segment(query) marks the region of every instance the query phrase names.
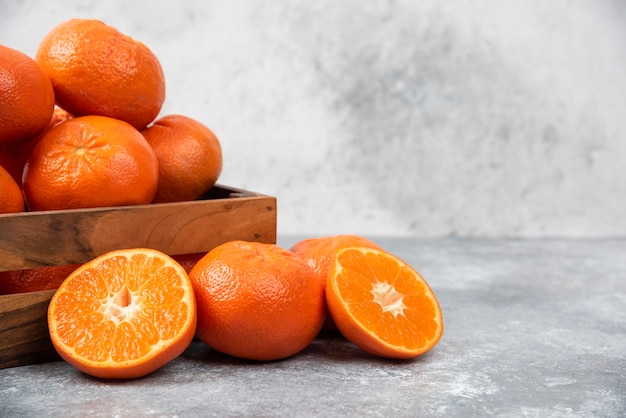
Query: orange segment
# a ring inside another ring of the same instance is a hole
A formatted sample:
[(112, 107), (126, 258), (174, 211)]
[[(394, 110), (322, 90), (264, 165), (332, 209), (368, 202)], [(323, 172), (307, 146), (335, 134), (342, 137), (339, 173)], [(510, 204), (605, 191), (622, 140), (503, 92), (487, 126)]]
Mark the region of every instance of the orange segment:
[(100, 378), (130, 378), (143, 376), (159, 368), (182, 353), (193, 339), (196, 326), (196, 305), (191, 283), (184, 269), (173, 259), (159, 251), (139, 248), (115, 251), (103, 255), (79, 267), (63, 282), (51, 300), (48, 311), (48, 322), (52, 343), (62, 358), (83, 372)]
[(360, 247), (350, 247), (338, 251), (326, 288), (326, 297), (330, 313), (338, 328), (344, 336), (365, 351), (379, 356), (391, 358), (411, 358), (424, 353), (436, 345), (443, 333), (443, 323), (441, 311), (438, 301), (427, 283), (412, 267), (393, 255), (379, 249)]

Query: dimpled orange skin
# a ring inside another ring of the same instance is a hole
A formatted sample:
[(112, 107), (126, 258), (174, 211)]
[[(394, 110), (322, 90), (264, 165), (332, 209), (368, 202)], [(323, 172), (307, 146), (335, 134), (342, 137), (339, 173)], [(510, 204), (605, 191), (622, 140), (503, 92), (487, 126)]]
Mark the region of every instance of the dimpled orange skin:
[(79, 265), (74, 265), (54, 266), (40, 267), (31, 269), (7, 271), (0, 272), (0, 295), (22, 293), (57, 289), (69, 274), (75, 270)]
[(35, 59), (51, 79), (58, 105), (75, 116), (92, 115), (103, 115), (126, 121), (138, 129), (142, 129), (155, 119), (159, 112), (165, 99), (165, 81), (162, 68), (157, 58), (148, 47), (100, 21), (89, 19), (71, 19), (56, 26), (41, 41), (36, 54)]
[[(334, 258), (338, 251), (344, 248), (354, 246), (360, 246), (378, 249), (382, 249), (376, 243), (364, 237), (356, 235), (342, 234), (337, 235), (308, 238), (296, 243), (289, 249), (301, 258), (315, 270), (318, 279), (325, 288), (330, 273), (333, 267)], [(323, 329), (331, 331), (338, 331), (326, 307), (326, 318)]]
[(189, 275), (193, 285), (198, 309), (197, 337), (210, 347), (225, 354), (247, 359), (262, 361), (278, 360), (295, 354), (307, 347), (320, 331), (324, 318), (324, 290), (315, 277), (312, 269), (291, 252), (276, 245), (241, 241), (231, 241), (214, 248), (194, 266)]
[(158, 164), (154, 152), (137, 130), (125, 122), (102, 116), (84, 116), (65, 121), (49, 129), (36, 144), (26, 163), (23, 176), (23, 190), (29, 210), (53, 210), (143, 204), (149, 204), (155, 195), (158, 179)]
[(8, 172), (0, 165), (0, 214), (5, 213), (14, 213), (23, 212), (25, 208), (24, 205), (24, 199), (20, 188), (9, 172)]
[(180, 115), (168, 115), (159, 119), (141, 132), (154, 150), (159, 162), (159, 182), (154, 202), (158, 203), (195, 200), (212, 187), (216, 182), (222, 171), (222, 154), (220, 142), (213, 132), (203, 124), (191, 118)]
[(6, 143), (0, 143), (0, 166), (3, 166), (11, 175), (20, 186), (21, 184), (23, 170), (27, 159), (30, 153), (43, 134), (50, 128), (55, 125), (71, 118), (72, 116), (61, 108), (55, 107), (52, 117), (46, 129), (40, 134), (28, 140)]
[(36, 62), (25, 54), (15, 49), (0, 45), (0, 144), (28, 140), (39, 134), (47, 127), (53, 112), (55, 100), (52, 84), (49, 78)]

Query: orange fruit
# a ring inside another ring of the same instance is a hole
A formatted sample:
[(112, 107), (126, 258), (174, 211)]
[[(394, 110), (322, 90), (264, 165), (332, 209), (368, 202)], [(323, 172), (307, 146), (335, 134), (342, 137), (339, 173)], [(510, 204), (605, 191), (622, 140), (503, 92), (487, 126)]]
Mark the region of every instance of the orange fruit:
[[(325, 287), (334, 262), (335, 255), (340, 249), (352, 246), (360, 246), (381, 249), (377, 244), (370, 240), (361, 236), (340, 234), (342, 235), (325, 236), (305, 239), (298, 242), (289, 249), (300, 257), (313, 268), (316, 273), (318, 279)], [(323, 328), (327, 330), (337, 330), (331, 316), (327, 314)]]
[(178, 115), (168, 115), (158, 120), (141, 132), (155, 151), (159, 164), (159, 182), (154, 202), (167, 202), (195, 200), (215, 184), (222, 170), (222, 154), (219, 140), (210, 129), (201, 123), (189, 117)]
[[(29, 269), (6, 271), (0, 271), (0, 295), (21, 293), (57, 289), (70, 273), (80, 266), (80, 264), (73, 265), (53, 266), (41, 267)], [(179, 263), (188, 274), (193, 267), (206, 253), (202, 252), (189, 254), (175, 255), (171, 256), (175, 261)]]
[(165, 98), (165, 84), (164, 75), (159, 60), (148, 47), (100, 21), (91, 19), (71, 19), (60, 24), (52, 29), (40, 42), (35, 59), (51, 80), (58, 105), (75, 116), (94, 115), (107, 116), (126, 121), (138, 129), (145, 127), (158, 115)]
[(278, 360), (295, 354), (307, 347), (320, 331), (324, 318), (323, 289), (311, 268), (293, 253), (276, 245), (242, 241), (230, 241), (211, 250), (194, 266), (189, 275), (194, 287), (198, 310), (197, 337), (216, 351), (241, 358), (263, 361)]
[(349, 247), (338, 251), (326, 288), (326, 298), (331, 315), (341, 333), (350, 341), (365, 351), (375, 355), (390, 358), (403, 359), (415, 357), (428, 351), (438, 343), (443, 333), (443, 321), (440, 306), (434, 294), (424, 279), (410, 266), (395, 256), (385, 251), (364, 247)]
[(22, 181), (22, 175), (25, 163), (30, 153), (41, 136), (51, 127), (72, 117), (69, 113), (62, 109), (55, 106), (54, 111), (47, 127), (42, 133), (29, 140), (5, 143), (0, 143), (0, 165), (4, 167), (12, 176), (19, 185)]
[(41, 267), (21, 270), (5, 271), (0, 272), (0, 295), (21, 293), (57, 289), (60, 285), (71, 272), (76, 269), (79, 265), (64, 265), (62, 266), (57, 266)]
[(31, 58), (19, 51), (0, 44), (0, 143), (28, 140), (42, 132), (48, 125), (54, 108), (55, 98), (51, 81), (39, 65)]
[(139, 132), (130, 125), (122, 121), (102, 116), (85, 116), (67, 120), (50, 128), (39, 140), (29, 155), (23, 174), (23, 188), (28, 206), (31, 210), (47, 210), (143, 204), (149, 204), (155, 195), (158, 179), (158, 163), (154, 152)]
[(111, 251), (84, 264), (71, 273), (54, 294), (50, 302), (47, 315), (50, 337), (53, 345), (62, 358), (82, 372), (101, 378), (133, 378), (143, 376), (156, 370), (182, 353), (193, 339), (196, 323), (196, 307), (192, 286), (184, 269), (170, 257), (156, 250), (140, 248)]
[(0, 214), (5, 213), (12, 213), (23, 212), (25, 208), (24, 205), (24, 200), (21, 189), (9, 172), (8, 172), (0, 165)]

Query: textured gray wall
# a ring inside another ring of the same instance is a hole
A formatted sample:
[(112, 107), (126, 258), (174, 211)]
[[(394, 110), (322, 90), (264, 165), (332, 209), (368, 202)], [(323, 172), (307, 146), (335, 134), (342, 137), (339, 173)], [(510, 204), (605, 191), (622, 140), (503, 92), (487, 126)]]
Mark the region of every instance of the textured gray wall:
[(167, 98), (162, 114), (180, 113), (197, 118), (213, 129), (221, 140), (226, 158), (221, 183), (278, 196), (280, 233), (312, 235), (343, 232), (425, 236), (549, 236), (588, 237), (626, 235), (626, 2), (617, 0), (493, 1), (482, 0), (424, 1), (211, 1), (22, 1), (0, 0), (0, 42), (34, 56), (40, 38), (57, 23), (72, 17), (95, 17), (146, 43), (160, 58), (167, 78)]

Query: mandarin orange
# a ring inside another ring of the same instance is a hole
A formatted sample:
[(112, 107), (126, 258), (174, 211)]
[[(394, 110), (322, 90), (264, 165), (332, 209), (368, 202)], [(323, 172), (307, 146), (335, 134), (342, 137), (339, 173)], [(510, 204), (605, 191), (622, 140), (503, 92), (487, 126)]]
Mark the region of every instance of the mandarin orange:
[(79, 265), (65, 265), (61, 266), (51, 266), (20, 270), (4, 271), (0, 272), (0, 295), (5, 294), (12, 294), (57, 289), (70, 273), (76, 269)]
[(90, 375), (101, 378), (137, 378), (153, 372), (181, 354), (193, 340), (196, 324), (196, 306), (192, 286), (184, 269), (170, 257), (156, 250), (141, 248), (134, 248), (109, 252), (79, 267), (68, 276), (55, 293), (50, 302), (47, 316), (51, 342), (60, 356), (79, 370)]
[(21, 185), (23, 170), (27, 159), (30, 153), (42, 135), (51, 127), (72, 117), (69, 113), (62, 109), (55, 106), (54, 111), (48, 125), (43, 132), (31, 139), (24, 141), (20, 141), (5, 143), (0, 143), (0, 165), (4, 167), (11, 175), (17, 183)]
[(52, 82), (58, 104), (75, 116), (94, 115), (106, 116), (126, 121), (138, 129), (142, 129), (155, 119), (159, 112), (165, 99), (165, 83), (163, 71), (158, 59), (148, 47), (100, 21), (92, 19), (71, 19), (56, 26), (41, 40), (35, 58)]
[[(341, 249), (352, 246), (360, 246), (381, 249), (376, 243), (364, 237), (356, 235), (340, 234), (336, 235), (310, 238), (299, 241), (292, 246), (290, 250), (300, 257), (313, 268), (316, 273), (318, 280), (322, 283), (325, 288), (329, 275), (332, 269), (336, 253)], [(331, 316), (327, 314), (323, 329), (337, 331)]]
[(28, 207), (32, 210), (50, 210), (142, 204), (149, 204), (155, 196), (158, 179), (158, 162), (153, 150), (137, 130), (126, 122), (103, 116), (85, 116), (70, 119), (51, 128), (41, 137), (28, 157), (23, 174), (23, 187)]
[(339, 330), (346, 338), (365, 351), (378, 356), (399, 359), (413, 358), (426, 352), (438, 343), (443, 333), (443, 321), (439, 302), (425, 280), (413, 268), (397, 257), (385, 251), (364, 247), (348, 247), (339, 251), (336, 255), (326, 288), (326, 298), (330, 313)]
[(196, 297), (198, 312), (197, 337), (216, 351), (242, 358), (261, 361), (277, 360), (291, 356), (303, 350), (318, 335), (324, 320), (324, 290), (310, 267), (293, 253), (276, 245), (242, 241), (231, 241), (216, 247), (199, 260), (189, 274)]
[(159, 162), (159, 182), (154, 202), (158, 203), (163, 202), (187, 201), (196, 199), (213, 186), (221, 173), (222, 167), (222, 155), (220, 142), (211, 130), (203, 124), (191, 118), (180, 115), (169, 115), (155, 121), (152, 125), (141, 132), (154, 150)]
[(0, 165), (0, 214), (7, 213), (12, 213), (23, 212), (25, 208), (23, 195), (20, 187), (9, 172), (8, 172)]
[(55, 97), (51, 81), (43, 70), (32, 58), (17, 50), (0, 45), (0, 144), (11, 142), (28, 140), (38, 135), (47, 127), (53, 112)]

